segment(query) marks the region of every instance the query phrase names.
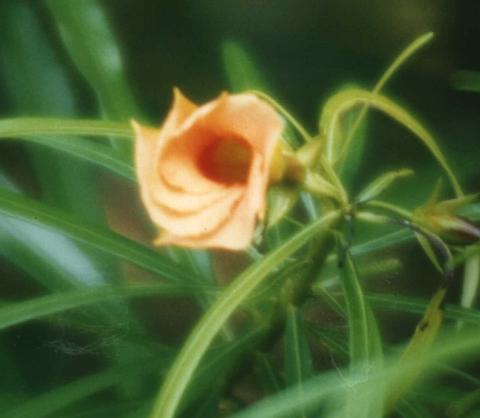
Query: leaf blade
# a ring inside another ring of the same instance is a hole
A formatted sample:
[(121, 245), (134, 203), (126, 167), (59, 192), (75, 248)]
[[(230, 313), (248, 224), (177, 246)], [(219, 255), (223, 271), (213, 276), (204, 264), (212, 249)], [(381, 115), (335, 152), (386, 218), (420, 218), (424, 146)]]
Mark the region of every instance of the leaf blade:
[(62, 233), (75, 239), (107, 253), (123, 259), (158, 274), (164, 278), (174, 280), (189, 280), (191, 274), (185, 272), (177, 265), (150, 249), (138, 243), (120, 235), (100, 225), (90, 226), (82, 222), (78, 222), (75, 218), (33, 200), (19, 196), (4, 190), (0, 190), (0, 212), (12, 217), (45, 227), (56, 229)]
[(156, 400), (154, 408), (151, 414), (151, 418), (173, 418), (185, 390), (195, 370), (208, 347), (217, 333), (227, 321), (230, 315), (263, 281), (276, 264), (290, 255), (297, 250), (310, 239), (335, 221), (339, 216), (337, 212), (333, 212), (308, 226), (285, 243), (258, 262), (254, 264), (234, 280), (231, 284), (214, 303), (196, 326), (188, 338), (168, 375)]
[(463, 194), (460, 184), (432, 135), (426, 130), (424, 126), (405, 110), (394, 102), (384, 96), (378, 95), (362, 89), (349, 89), (332, 96), (324, 107), (320, 121), (320, 131), (325, 133), (326, 137), (326, 159), (333, 162), (336, 158), (336, 134), (339, 117), (345, 112), (359, 104), (366, 104), (383, 112), (412, 132), (430, 151), (439, 164), (443, 169), (453, 188), (457, 196), (462, 196)]
[(4, 306), (0, 307), (0, 331), (29, 321), (34, 320), (58, 313), (86, 306), (119, 298), (132, 298), (159, 295), (166, 295), (171, 296), (191, 294), (204, 287), (188, 285), (179, 283), (156, 283), (158, 284), (111, 286), (103, 286), (55, 293), (50, 295), (42, 296), (24, 301), (11, 303)]
[(133, 130), (128, 124), (109, 121), (78, 119), (52, 118), (16, 117), (14, 118), (0, 119), (0, 138), (19, 138), (27, 136), (50, 135), (103, 136), (112, 136), (120, 138), (133, 139)]

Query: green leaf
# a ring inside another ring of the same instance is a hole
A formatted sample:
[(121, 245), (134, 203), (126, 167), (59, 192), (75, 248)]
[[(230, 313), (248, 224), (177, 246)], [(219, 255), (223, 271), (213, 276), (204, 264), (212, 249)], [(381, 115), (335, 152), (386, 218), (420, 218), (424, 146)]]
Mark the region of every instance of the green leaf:
[(409, 176), (413, 174), (413, 170), (407, 169), (399, 169), (401, 170), (391, 171), (384, 173), (378, 177), (372, 182), (370, 183), (361, 191), (355, 201), (360, 204), (376, 198), (389, 188), (393, 182), (402, 177)]
[(345, 187), (349, 190), (353, 189), (356, 185), (356, 181), (359, 173), (362, 168), (362, 164), (364, 160), (364, 155), (367, 148), (369, 130), (367, 121), (362, 121), (363, 118), (360, 118), (362, 111), (366, 111), (366, 105), (361, 109), (356, 109), (348, 114), (345, 120), (345, 133), (343, 136), (347, 139), (351, 138), (352, 145), (349, 148), (348, 153), (345, 153), (345, 157), (339, 163), (337, 170), (338, 175), (342, 180)]
[(143, 361), (121, 367), (114, 368), (77, 380), (73, 382), (54, 389), (44, 394), (29, 399), (6, 411), (2, 411), (2, 418), (44, 418), (72, 404), (110, 387), (114, 387), (120, 385), (123, 381), (134, 379), (150, 374), (164, 363), (164, 359), (151, 360), (147, 362)]
[[(372, 94), (379, 94), (385, 85), (404, 63), (416, 52), (422, 47), (432, 40), (433, 36), (433, 32), (428, 32), (417, 38), (400, 53), (390, 65), (377, 82), (372, 90)], [(343, 145), (342, 154), (345, 156), (352, 153), (362, 154), (363, 146), (359, 149), (358, 148), (353, 152), (350, 149), (351, 142), (354, 140), (357, 129), (361, 124), (363, 118), (365, 117), (369, 107), (369, 103), (363, 104), (363, 106), (357, 116), (347, 136)], [(358, 139), (364, 141), (364, 134)]]
[(227, 40), (222, 43), (221, 48), (224, 68), (228, 83), (232, 92), (237, 93), (243, 92), (251, 89), (268, 90), (266, 80), (258, 69), (253, 59), (247, 51), (244, 46), (231, 40)]
[[(372, 305), (377, 309), (392, 311), (400, 311), (415, 314), (421, 314), (425, 312), (428, 302), (417, 298), (411, 298), (404, 296), (376, 293), (368, 293), (367, 298)], [(460, 321), (471, 324), (476, 326), (480, 326), (480, 311), (476, 309), (460, 307), (461, 306), (448, 304), (445, 307), (445, 317), (451, 320)]]
[(265, 331), (265, 327), (255, 327), (242, 335), (238, 335), (234, 338), (215, 347), (206, 353), (204, 360), (199, 366), (197, 373), (193, 377), (191, 385), (185, 396), (185, 404), (188, 404), (204, 396), (205, 396), (205, 388), (216, 389), (221, 393), (222, 388), (229, 385), (229, 376), (237, 374), (240, 361), (245, 361), (251, 352), (252, 348), (257, 346)]
[(292, 187), (281, 185), (269, 187), (268, 195), (267, 228), (273, 227), (285, 217), (292, 209), (298, 200), (299, 198), (299, 193), (298, 189)]
[(453, 189), (457, 196), (464, 195), (458, 181), (432, 135), (414, 117), (401, 107), (386, 97), (372, 93), (368, 91), (360, 89), (348, 89), (337, 94), (331, 97), (325, 105), (322, 112), (319, 129), (326, 136), (326, 144), (325, 151), (327, 160), (331, 162), (337, 160), (339, 151), (338, 136), (338, 126), (341, 115), (360, 104), (366, 104), (383, 112), (412, 132), (430, 151), (444, 171), (451, 183)]
[(72, 3), (61, 0), (48, 0), (47, 4), (60, 31), (60, 34), (68, 52), (79, 70), (84, 76), (96, 93), (103, 110), (109, 119), (124, 120), (136, 116), (139, 112), (129, 85), (124, 73), (121, 53), (100, 2), (93, 0), (84, 0)]
[[(366, 378), (380, 369), (382, 361), (382, 345), (375, 319), (362, 290), (356, 266), (348, 248), (346, 248), (344, 240), (340, 237), (340, 244), (345, 252), (345, 263), (341, 271), (342, 281), (345, 298), (349, 336), (350, 368), (354, 373), (358, 372), (364, 374)], [(345, 408), (345, 417), (352, 416), (363, 417), (378, 416), (383, 407), (383, 389), (379, 384), (375, 395), (359, 401), (356, 391), (349, 393)]]
[(480, 255), (477, 255), (470, 257), (466, 260), (464, 270), (464, 278), (461, 297), (461, 306), (469, 308), (473, 306), (478, 294), (479, 285), (480, 281)]
[(41, 226), (54, 229), (74, 239), (139, 266), (156, 273), (162, 278), (174, 280), (191, 280), (191, 275), (179, 266), (152, 250), (109, 230), (101, 225), (89, 226), (84, 222), (80, 222), (72, 216), (34, 201), (0, 189), (0, 213)]
[(418, 402), (412, 403), (414, 402), (407, 402), (407, 400), (403, 400), (396, 409), (402, 418), (437, 418), (430, 413), (427, 409), (418, 404)]
[[(436, 292), (426, 310), (423, 317), (416, 328), (415, 332), (409, 343), (403, 352), (399, 360), (399, 364), (408, 363), (410, 359), (414, 359), (418, 360), (428, 356), (443, 320), (443, 307), (442, 307), (446, 292), (446, 288), (442, 288)], [(405, 395), (416, 382), (424, 370), (420, 368), (406, 370), (405, 373), (400, 373), (387, 388), (385, 407), (385, 411), (390, 411)]]
[[(104, 277), (89, 257), (77, 248), (76, 243), (61, 235), (24, 221), (0, 214), (0, 253), (48, 289), (61, 290), (73, 287), (78, 287), (87, 284), (91, 286), (105, 283)], [(18, 193), (18, 189), (0, 172), (0, 186), (14, 193)], [(57, 257), (60, 250), (63, 257)]]
[(109, 146), (95, 143), (78, 137), (67, 138), (59, 137), (33, 136), (21, 138), (25, 141), (47, 147), (86, 161), (108, 170), (130, 181), (136, 182), (136, 177), (132, 165), (126, 162), (115, 154)]
[(456, 418), (465, 417), (468, 412), (474, 412), (473, 416), (478, 415), (478, 410), (480, 406), (480, 390), (478, 388), (464, 395), (460, 399), (456, 399), (448, 405), (448, 412), (449, 416)]
[[(59, 61), (57, 53), (43, 29), (35, 8), (28, 2), (14, 2), (7, 4), (2, 14), (5, 23), (0, 25), (0, 35), (3, 41), (0, 48), (5, 61), (5, 86), (12, 100), (16, 114), (55, 115), (66, 117), (72, 116), (76, 110), (74, 95), (65, 70)], [(98, 204), (98, 195), (95, 190), (93, 177), (89, 167), (67, 157), (60, 158), (49, 150), (26, 146), (27, 154), (32, 166), (44, 200), (61, 207), (71, 208), (87, 219), (99, 219), (102, 214)]]
[(459, 209), (458, 214), (462, 216), (464, 216), (474, 221), (480, 220), (480, 203), (472, 203), (468, 205)]
[[(301, 393), (304, 381), (313, 375), (313, 368), (311, 355), (307, 340), (303, 329), (301, 320), (299, 316), (299, 312), (297, 307), (290, 305), (287, 309), (286, 329), (284, 341), (285, 351), (285, 381), (288, 386), (296, 386)], [(300, 409), (297, 415), (298, 417), (305, 418), (306, 414), (304, 410)]]
[[(301, 407), (308, 411), (316, 411), (321, 406), (322, 416), (331, 416), (340, 417), (339, 413), (344, 406), (344, 392), (349, 391), (357, 391), (359, 405), (362, 400), (376, 395), (377, 389), (388, 381), (389, 385), (406, 372), (413, 372), (420, 367), (425, 370), (438, 370), (438, 364), (444, 364), (448, 362), (461, 363), (478, 357), (480, 345), (480, 336), (478, 332), (464, 333), (459, 333), (452, 331), (445, 336), (434, 348), (428, 356), (420, 358), (408, 358), (401, 364), (396, 361), (388, 362), (388, 366), (370, 375), (366, 379), (364, 373), (350, 374), (344, 370), (340, 370), (341, 376), (337, 370), (323, 373), (305, 382), (304, 389), (300, 395), (295, 388), (291, 388), (274, 395), (262, 399), (251, 406), (232, 416), (232, 418), (289, 418)], [(350, 416), (357, 417), (357, 413)], [(383, 416), (380, 414), (371, 416)]]
[(153, 418), (172, 418), (175, 414), (185, 391), (197, 367), (214, 338), (227, 322), (230, 316), (258, 287), (272, 271), (279, 267), (282, 262), (314, 237), (324, 240), (331, 238), (327, 228), (337, 221), (339, 216), (338, 212), (332, 212), (303, 229), (276, 249), (250, 267), (236, 278), (220, 296), (197, 324), (182, 348), (165, 380), (156, 401), (151, 416)]
[(350, 353), (350, 358), (353, 369), (363, 365), (367, 362), (376, 360), (372, 356), (374, 351), (370, 337), (371, 333), (369, 327), (369, 308), (362, 291), (358, 276), (358, 272), (349, 250), (345, 249), (346, 253), (345, 266), (342, 267), (341, 273), (347, 311), (348, 328), (350, 333), (349, 341)]
[(343, 332), (335, 330), (325, 329), (318, 325), (311, 323), (307, 323), (306, 326), (309, 332), (313, 335), (320, 341), (322, 345), (326, 346), (334, 355), (339, 357), (343, 360), (347, 360), (349, 355), (349, 349), (347, 345), (346, 340)]
[(372, 239), (360, 244), (356, 244), (351, 248), (351, 252), (353, 256), (359, 256), (373, 253), (373, 252), (385, 250), (397, 245), (413, 240), (414, 236), (413, 232), (407, 229), (400, 229), (400, 230), (390, 233), (384, 235), (380, 237)]
[(69, 135), (80, 136), (115, 136), (113, 137), (133, 139), (133, 130), (128, 124), (108, 121), (95, 120), (48, 118), (36, 118), (16, 117), (18, 118), (0, 119), (0, 138), (22, 138), (32, 136), (45, 136), (56, 135), (65, 136)]
[[(17, 114), (57, 115), (67, 117), (75, 114), (76, 108), (74, 95), (65, 70), (59, 60), (58, 52), (51, 44), (51, 40), (44, 31), (36, 7), (30, 2), (12, 2), (5, 6), (1, 17), (0, 32), (1, 39), (0, 53), (4, 59), (5, 86)], [(2, 253), (12, 262), (29, 273), (32, 278), (50, 288), (65, 288), (69, 285), (80, 286), (106, 282), (114, 276), (111, 264), (66, 238), (42, 230), (37, 227), (15, 220), (3, 217), (0, 229)], [(33, 171), (33, 176), (43, 200), (73, 212), (78, 216), (90, 222), (104, 223), (104, 214), (92, 168), (82, 161), (77, 161), (69, 156), (59, 155), (51, 150), (27, 144), (25, 150)], [(62, 247), (62, 257), (57, 257), (58, 249)], [(17, 189), (12, 184), (9, 189)]]
[(467, 247), (466, 247), (464, 251), (458, 254), (456, 254), (453, 260), (453, 266), (457, 266), (463, 264), (468, 258), (476, 255), (480, 255), (480, 244), (474, 244)]
[(72, 406), (66, 410), (61, 410), (53, 415), (49, 415), (49, 418), (82, 418), (80, 417), (97, 418), (113, 417), (118, 418), (131, 418), (135, 415), (135, 418), (144, 418), (145, 414), (139, 416), (138, 412), (144, 404), (142, 401), (135, 400), (117, 401), (115, 403), (99, 402), (92, 399), (91, 403), (98, 406), (88, 406), (88, 402), (82, 402), (81, 412), (74, 412), (79, 407)]
[(288, 386), (302, 383), (302, 382), (313, 375), (313, 368), (311, 355), (307, 340), (304, 332), (302, 320), (299, 315), (299, 309), (291, 304), (287, 309), (287, 315), (285, 337), (285, 381)]
[(432, 264), (439, 273), (442, 273), (444, 269), (443, 269), (441, 260), (440, 260), (435, 251), (432, 245), (426, 237), (418, 233), (416, 233), (416, 237), (423, 250)]
[(262, 352), (258, 352), (256, 356), (256, 364), (258, 376), (262, 386), (267, 393), (277, 392), (280, 391), (281, 386), (280, 381), (280, 376), (278, 376), (278, 372), (266, 354)]
[(184, 284), (158, 283), (156, 284), (149, 284), (118, 286), (105, 286), (55, 293), (51, 295), (43, 296), (25, 301), (21, 302), (9, 303), (0, 308), (0, 330), (7, 328), (29, 321), (38, 319), (50, 315), (78, 308), (119, 298), (132, 298), (159, 295), (169, 296), (194, 294), (200, 290), (205, 291), (206, 286), (195, 286)]

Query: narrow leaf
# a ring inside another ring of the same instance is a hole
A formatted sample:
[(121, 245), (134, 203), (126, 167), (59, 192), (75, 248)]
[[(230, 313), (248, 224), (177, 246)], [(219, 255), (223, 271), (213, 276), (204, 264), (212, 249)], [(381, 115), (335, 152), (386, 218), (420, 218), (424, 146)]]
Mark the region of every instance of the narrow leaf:
[[(429, 354), (443, 319), (443, 307), (442, 307), (446, 292), (446, 288), (441, 288), (433, 297), (416, 329), (414, 334), (409, 343), (403, 352), (399, 360), (399, 364), (407, 363), (412, 359), (419, 361)], [(401, 374), (388, 386), (385, 405), (385, 411), (390, 411), (398, 402), (411, 388), (423, 371), (421, 367), (414, 369), (410, 369)]]
[(278, 267), (288, 257), (314, 237), (326, 241), (330, 236), (327, 228), (337, 221), (339, 216), (338, 212), (332, 212), (303, 229), (279, 247), (257, 262), (236, 278), (214, 303), (203, 317), (197, 324), (182, 348), (165, 380), (156, 401), (151, 416), (153, 418), (172, 418), (175, 414), (185, 391), (197, 367), (214, 338), (226, 323), (231, 315), (264, 281), (268, 274)]
[(345, 300), (347, 311), (347, 317), (349, 333), (350, 360), (353, 370), (357, 369), (359, 365), (362, 365), (369, 360), (371, 350), (369, 336), (369, 329), (367, 307), (358, 277), (357, 269), (348, 250), (346, 252), (345, 264), (341, 272), (342, 282), (344, 290)]
[[(428, 302), (424, 300), (404, 296), (375, 293), (368, 293), (367, 298), (373, 307), (377, 309), (392, 311), (400, 311), (415, 314), (421, 314), (425, 312)], [(444, 314), (446, 318), (471, 324), (476, 326), (480, 326), (480, 311), (476, 309), (461, 307), (457, 305), (446, 304)]]
[(139, 112), (124, 71), (121, 53), (100, 2), (96, 0), (84, 0), (72, 3), (59, 0), (48, 0), (47, 4), (59, 28), (61, 37), (68, 52), (79, 70), (83, 74), (98, 96), (102, 109), (110, 119), (123, 120), (136, 116)]
[(480, 277), (480, 255), (476, 255), (471, 257), (466, 260), (464, 278), (462, 291), (461, 298), (461, 306), (469, 308), (472, 307), (477, 296), (479, 287)]
[(412, 175), (413, 171), (409, 169), (401, 169), (396, 171), (390, 171), (383, 174), (377, 178), (369, 184), (361, 191), (356, 199), (356, 202), (363, 203), (373, 199), (375, 199), (391, 186), (393, 182), (400, 178)]
[(103, 303), (113, 299), (122, 298), (130, 298), (160, 295), (165, 295), (172, 296), (176, 295), (193, 294), (201, 289), (205, 290), (205, 287), (196, 286), (181, 284), (170, 284), (158, 283), (156, 284), (117, 286), (105, 286), (55, 293), (51, 295), (43, 296), (25, 301), (21, 302), (9, 303), (0, 308), (0, 330), (4, 329), (29, 321), (38, 319), (50, 315), (98, 303)]
[(337, 131), (341, 115), (360, 104), (366, 104), (383, 112), (412, 132), (430, 151), (444, 171), (451, 183), (453, 189), (458, 197), (463, 194), (458, 181), (432, 135), (414, 117), (401, 107), (386, 97), (372, 93), (368, 91), (359, 89), (348, 89), (337, 94), (330, 98), (324, 107), (320, 121), (320, 130), (326, 137), (326, 157), (328, 161), (335, 161), (338, 156)]
[(30, 199), (19, 196), (0, 189), (0, 213), (38, 225), (54, 229), (68, 236), (114, 256), (133, 263), (139, 266), (156, 273), (165, 279), (180, 280), (190, 280), (191, 275), (186, 272), (171, 261), (166, 259), (154, 251), (138, 243), (128, 239), (100, 225), (88, 226), (85, 222), (81, 222), (67, 214), (49, 207)]
[(61, 135), (62, 136), (68, 135), (83, 136), (112, 136), (122, 138), (133, 139), (133, 133), (132, 129), (128, 124), (108, 121), (95, 120), (47, 118), (37, 118), (17, 117), (8, 119), (0, 119), (0, 138), (20, 138), (30, 136)]
[[(401, 52), (390, 65), (377, 82), (372, 90), (372, 94), (379, 94), (385, 85), (404, 63), (416, 52), (422, 47), (432, 40), (433, 36), (433, 32), (429, 32), (422, 35), (416, 39)], [(363, 106), (355, 120), (345, 140), (342, 151), (342, 155), (347, 155), (350, 150), (350, 145), (354, 138), (357, 129), (360, 125), (368, 110), (369, 104), (367, 103), (363, 105)]]
[(80, 138), (76, 137), (69, 138), (40, 136), (31, 136), (29, 137), (19, 138), (31, 143), (50, 148), (86, 161), (108, 170), (130, 181), (136, 181), (136, 177), (132, 165), (126, 162), (113, 153), (110, 147)]
[[(347, 318), (349, 334), (350, 368), (353, 373), (363, 373), (367, 380), (369, 375), (379, 371), (382, 360), (382, 347), (377, 324), (362, 290), (358, 274), (358, 270), (349, 251), (345, 246), (345, 242), (340, 238), (341, 247), (345, 253), (345, 263), (342, 269), (341, 273), (347, 311)], [(345, 417), (354, 415), (360, 417), (377, 416), (383, 407), (383, 388), (379, 385), (375, 394), (360, 400), (357, 391), (349, 392), (345, 408)]]
[(236, 93), (243, 92), (250, 89), (258, 89), (265, 90), (267, 85), (266, 81), (254, 62), (253, 58), (247, 52), (244, 46), (236, 42), (229, 40), (222, 42), (222, 55), (225, 72), (231, 90)]
[[(476, 332), (460, 334), (456, 333), (447, 335), (440, 343), (435, 346), (430, 355), (421, 359), (410, 358), (401, 364), (397, 362), (373, 374), (367, 379), (361, 374), (348, 374), (343, 369), (340, 377), (338, 370), (323, 373), (305, 382), (303, 394), (299, 394), (295, 388), (291, 388), (274, 395), (262, 399), (251, 406), (232, 416), (232, 418), (289, 418), (302, 406), (308, 411), (318, 410), (321, 404), (322, 416), (326, 415), (324, 411), (338, 418), (343, 405), (342, 395), (348, 390), (353, 391), (358, 391), (360, 398), (373, 396), (377, 390), (378, 385), (382, 386), (386, 382), (392, 382), (404, 373), (414, 371), (421, 365), (423, 369), (438, 370), (438, 364), (449, 362), (461, 363), (469, 359), (478, 358), (480, 343), (480, 335)], [(356, 412), (349, 417), (357, 417)], [(380, 413), (371, 417), (383, 416)]]
[[(298, 308), (290, 305), (287, 309), (286, 329), (284, 342), (285, 348), (285, 379), (287, 386), (296, 386), (299, 392), (302, 392), (303, 384), (304, 380), (308, 379), (312, 374), (312, 358), (299, 316)], [(302, 418), (306, 418), (306, 411), (301, 407), (297, 416)]]
[(108, 370), (75, 381), (52, 390), (44, 394), (32, 398), (25, 402), (20, 403), (12, 409), (6, 411), (2, 411), (2, 418), (43, 418), (63, 409), (72, 404), (110, 387), (114, 387), (119, 385), (126, 380), (134, 379), (146, 375), (150, 374), (166, 360), (162, 359), (161, 360), (153, 361), (137, 363)]
[(442, 264), (437, 255), (434, 249), (429, 241), (426, 237), (422, 235), (417, 233), (416, 236), (417, 240), (421, 246), (430, 261), (435, 268), (439, 273), (443, 273), (443, 269)]

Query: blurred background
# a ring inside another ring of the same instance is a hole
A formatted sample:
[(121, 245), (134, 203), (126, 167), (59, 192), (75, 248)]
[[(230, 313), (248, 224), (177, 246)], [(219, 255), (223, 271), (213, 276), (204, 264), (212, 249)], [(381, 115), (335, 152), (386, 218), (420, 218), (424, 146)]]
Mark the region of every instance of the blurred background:
[[(406, 45), (425, 32), (434, 31), (435, 40), (406, 63), (383, 91), (406, 107), (434, 133), (468, 193), (478, 191), (480, 176), (480, 84), (479, 80), (480, 2), (445, 0), (250, 0), (142, 1), (116, 0), (3, 0), (0, 4), (0, 117), (37, 116), (76, 118), (103, 118), (127, 122), (132, 116), (152, 125), (160, 124), (171, 103), (173, 86), (177, 86), (195, 102), (202, 103), (215, 97), (222, 91), (231, 89), (223, 58), (232, 45), (241, 46), (258, 72), (267, 91), (300, 119), (311, 132), (316, 132), (320, 111), (327, 98), (344, 86), (372, 87), (388, 65)], [(43, 201), (89, 222), (104, 224), (139, 241), (148, 242), (153, 233), (138, 200), (135, 186), (77, 160), (35, 145), (9, 141), (0, 144), (0, 178), (2, 187)], [(103, 368), (102, 345), (112, 346), (109, 338), (118, 340), (136, 326), (126, 306), (113, 306), (119, 327), (99, 341), (82, 332), (72, 332), (62, 325), (62, 318), (41, 326), (29, 324), (3, 333), (0, 340), (1, 401), (10, 406), (28, 397)], [(99, 259), (90, 249), (4, 216), (0, 232), (0, 302), (19, 300), (50, 291), (103, 283), (118, 270), (108, 258)], [(351, 184), (355, 190), (386, 169), (409, 167), (418, 172), (413, 181), (405, 181), (388, 197), (410, 209), (426, 200), (440, 173), (428, 152), (406, 131), (383, 116), (373, 113), (368, 119), (368, 141), (359, 172)], [(164, 307), (163, 331), (166, 339), (178, 342), (198, 312), (187, 303), (183, 309)], [(413, 253), (405, 252), (406, 271), (434, 271)], [(155, 324), (155, 308), (146, 304), (140, 309)], [(129, 356), (127, 343), (106, 357)], [(95, 320), (97, 312), (79, 313), (78, 321)], [(411, 332), (413, 320), (394, 339), (400, 340)], [(425, 282), (423, 294), (429, 296), (432, 286)]]

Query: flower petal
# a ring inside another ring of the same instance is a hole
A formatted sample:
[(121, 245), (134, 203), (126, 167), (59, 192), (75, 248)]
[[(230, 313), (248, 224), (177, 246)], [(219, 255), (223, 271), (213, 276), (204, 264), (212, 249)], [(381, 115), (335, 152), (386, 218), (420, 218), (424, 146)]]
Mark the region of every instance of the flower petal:
[(204, 116), (204, 123), (217, 133), (218, 136), (235, 135), (242, 138), (246, 141), (258, 152), (264, 156), (272, 154), (275, 146), (282, 133), (283, 127), (283, 121), (271, 107), (252, 94), (240, 94), (229, 96), (227, 101), (221, 96), (217, 101), (218, 103), (215, 112), (211, 112)]
[(194, 194), (202, 194), (210, 192), (214, 190), (224, 188), (223, 184), (211, 180), (204, 176), (199, 169), (198, 162), (203, 149), (214, 140), (209, 131), (197, 126), (192, 126), (189, 130), (183, 131), (181, 136), (177, 137), (164, 147), (163, 152), (157, 154), (158, 168), (159, 174), (170, 187), (176, 189)]
[(211, 231), (210, 233), (199, 236), (186, 236), (182, 237), (173, 235), (163, 236), (155, 243), (168, 244), (172, 243), (186, 247), (195, 248), (201, 247), (206, 248), (218, 248), (232, 250), (241, 250), (246, 248), (250, 243), (255, 230), (255, 226), (258, 213), (262, 210), (265, 203), (265, 192), (266, 182), (262, 176), (262, 172), (265, 168), (261, 157), (258, 157), (253, 161), (249, 177), (249, 184), (237, 205), (234, 208), (227, 222), (221, 223), (218, 228)]
[(228, 194), (210, 206), (201, 211), (187, 215), (170, 210), (163, 206), (157, 205), (149, 213), (153, 221), (159, 225), (165, 225), (165, 228), (161, 235), (161, 238), (155, 242), (158, 246), (162, 244), (170, 237), (195, 237), (205, 235), (213, 232), (221, 225), (229, 219), (235, 206), (241, 199), (243, 190), (238, 187), (230, 189)]
[(146, 129), (132, 122), (137, 136), (135, 161), (141, 190), (142, 199), (152, 220), (163, 231), (155, 243), (161, 245), (170, 243), (190, 247), (242, 249), (248, 246), (253, 236), (257, 219), (264, 211), (270, 166), (275, 147), (281, 135), (283, 124), (281, 119), (272, 108), (255, 96), (247, 94), (231, 96), (225, 93), (214, 101), (198, 107), (185, 98), (179, 90), (175, 90), (173, 106), (160, 130)]
[(217, 189), (201, 194), (197, 194), (187, 193), (178, 189), (174, 189), (164, 182), (164, 180), (161, 176), (155, 188), (151, 190), (152, 197), (155, 202), (172, 210), (183, 213), (189, 213), (201, 211), (214, 203), (226, 195), (229, 191), (227, 187)]
[(183, 95), (179, 88), (174, 88), (174, 94), (172, 107), (168, 114), (164, 123), (161, 129), (162, 131), (162, 135), (165, 139), (167, 137), (182, 125), (188, 117), (194, 113), (199, 107), (196, 105)]

